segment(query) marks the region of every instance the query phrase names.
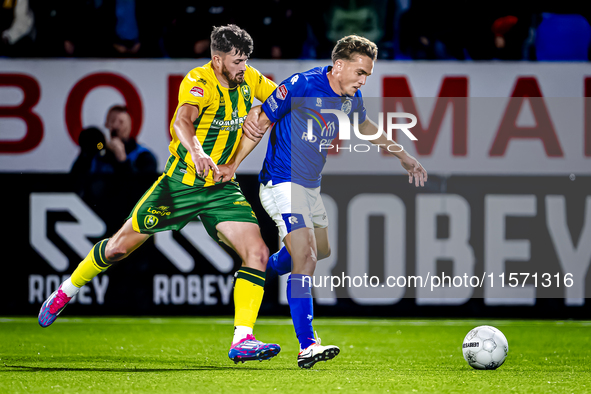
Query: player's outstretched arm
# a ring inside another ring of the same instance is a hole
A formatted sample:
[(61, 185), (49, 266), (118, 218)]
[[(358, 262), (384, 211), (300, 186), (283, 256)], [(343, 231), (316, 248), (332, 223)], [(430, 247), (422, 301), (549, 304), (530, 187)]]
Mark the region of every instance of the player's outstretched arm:
[(367, 118), (363, 123), (359, 125), (359, 132), (364, 135), (375, 135), (379, 134), (379, 136), (372, 140), (370, 140), (373, 144), (381, 146), (386, 149), (392, 154), (400, 159), (402, 167), (409, 173), (409, 183), (413, 183), (413, 178), (416, 186), (424, 186), (424, 184), (428, 178), (427, 172), (417, 159), (406, 152), (401, 145), (392, 140), (389, 140), (385, 132), (378, 133), (378, 127), (376, 123)]
[(181, 143), (191, 155), (192, 160), (195, 166), (196, 175), (202, 178), (206, 177), (210, 170), (217, 172), (218, 168), (209, 155), (205, 153), (196, 135), (193, 123), (199, 115), (199, 108), (193, 105), (185, 104), (178, 109), (176, 118), (173, 127), (175, 132)]
[(240, 164), (252, 151), (258, 144), (271, 122), (270, 121), (260, 106), (252, 108), (247, 117), (243, 126), (244, 135), (246, 135), (246, 127), (253, 133), (255, 132), (261, 136), (257, 138), (242, 138), (237, 148), (235, 153), (226, 164), (220, 165), (214, 176), (214, 182), (226, 182), (231, 180), (236, 170)]

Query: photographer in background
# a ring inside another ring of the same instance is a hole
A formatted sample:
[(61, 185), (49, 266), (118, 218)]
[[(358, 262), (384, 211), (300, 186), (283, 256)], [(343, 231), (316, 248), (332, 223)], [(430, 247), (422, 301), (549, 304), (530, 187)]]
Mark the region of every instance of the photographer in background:
[(157, 162), (155, 156), (146, 148), (137, 143), (135, 138), (131, 136), (131, 118), (125, 106), (115, 105), (108, 110), (105, 125), (110, 136), (110, 142), (106, 141), (105, 135), (97, 127), (90, 127), (81, 131), (78, 141), (81, 151), (70, 171), (75, 192), (104, 219), (110, 232), (115, 231), (120, 225), (120, 217), (128, 212), (146, 187), (152, 183), (157, 172)]
[[(119, 105), (114, 105), (108, 111), (105, 122), (105, 126), (109, 131), (111, 139), (107, 145), (107, 149), (112, 152), (115, 158), (118, 163), (127, 167), (129, 172), (143, 174), (155, 174), (157, 171), (157, 162), (155, 156), (148, 149), (137, 143), (134, 137), (131, 136), (131, 118), (125, 106)], [(92, 167), (91, 171), (95, 173), (111, 173), (117, 171), (111, 163), (107, 162), (97, 163)]]
[(129, 167), (120, 166), (112, 152), (107, 150), (106, 145), (106, 140), (103, 132), (96, 127), (91, 126), (81, 131), (78, 139), (78, 143), (80, 147), (80, 152), (72, 166), (70, 171), (75, 192), (90, 206), (97, 207), (97, 204), (111, 193), (109, 186), (109, 182), (105, 180), (105, 177), (97, 173), (92, 169), (110, 167), (116, 169), (120, 168), (122, 172), (128, 171)]

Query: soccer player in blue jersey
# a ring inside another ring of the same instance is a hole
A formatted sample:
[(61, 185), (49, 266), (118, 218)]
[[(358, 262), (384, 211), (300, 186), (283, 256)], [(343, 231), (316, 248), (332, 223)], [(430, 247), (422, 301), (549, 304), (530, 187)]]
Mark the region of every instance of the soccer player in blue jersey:
[[(285, 247), (270, 257), (267, 268), (281, 275), (291, 272), (288, 280), (287, 295), (294, 326), (300, 346), (298, 365), (302, 368), (310, 368), (317, 362), (334, 358), (341, 350), (336, 346), (323, 346), (315, 336), (312, 324), (314, 314), (311, 290), (311, 280), (317, 261), (330, 256), (330, 246), (328, 240), (328, 219), (320, 193), (321, 173), (326, 160), (327, 148), (336, 136), (335, 127), (340, 122), (335, 113), (323, 113), (322, 109), (339, 110), (347, 114), (352, 124), (356, 113), (359, 132), (400, 159), (401, 165), (409, 173), (409, 182), (423, 186), (427, 178), (427, 172), (417, 160), (403, 150), (402, 146), (391, 140), (384, 133), (379, 131), (376, 123), (367, 118), (360, 89), (372, 72), (377, 53), (376, 44), (362, 37), (351, 35), (338, 41), (332, 52), (333, 66), (319, 67), (292, 76), (283, 81), (264, 103), (259, 118), (259, 134), (246, 135), (252, 140), (243, 139), (232, 162), (219, 167), (218, 178), (230, 179), (240, 163), (254, 147), (268, 126), (274, 122), (263, 167), (259, 175), (261, 202), (268, 214), (274, 219)], [(312, 136), (308, 131), (308, 120), (313, 118), (319, 122), (312, 122)]]

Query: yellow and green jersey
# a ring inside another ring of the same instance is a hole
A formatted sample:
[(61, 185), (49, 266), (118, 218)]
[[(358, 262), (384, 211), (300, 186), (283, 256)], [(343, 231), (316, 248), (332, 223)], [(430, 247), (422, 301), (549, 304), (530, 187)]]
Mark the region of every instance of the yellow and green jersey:
[(247, 65), (243, 82), (238, 86), (232, 89), (224, 88), (216, 78), (211, 62), (192, 70), (185, 76), (180, 86), (178, 104), (170, 125), (170, 131), (172, 138), (169, 148), (171, 155), (168, 160), (165, 169), (167, 175), (189, 186), (214, 186), (213, 175), (211, 171), (204, 180), (196, 176), (195, 169), (190, 153), (180, 142), (173, 127), (179, 108), (184, 104), (196, 105), (199, 109), (199, 115), (194, 124), (196, 135), (205, 153), (209, 155), (217, 166), (229, 162), (238, 147), (242, 134), (242, 126), (255, 98), (263, 102), (272, 94), (276, 87), (275, 83), (264, 76), (257, 70)]

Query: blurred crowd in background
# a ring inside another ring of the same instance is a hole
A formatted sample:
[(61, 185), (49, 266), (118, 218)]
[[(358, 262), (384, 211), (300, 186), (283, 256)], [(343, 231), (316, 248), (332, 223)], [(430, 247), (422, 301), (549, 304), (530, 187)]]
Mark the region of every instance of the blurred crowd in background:
[(8, 57), (209, 58), (209, 36), (213, 26), (235, 23), (249, 32), (256, 43), (252, 59), (327, 59), (334, 44), (339, 38), (353, 33), (365, 36), (379, 45), (379, 58), (402, 60), (494, 60), (589, 61), (591, 37), (591, 8), (586, 1), (454, 0), (366, 0), (322, 1), (302, 0), (218, 1), (174, 0), (166, 2), (150, 0), (0, 0), (0, 30), (2, 37), (0, 56)]

